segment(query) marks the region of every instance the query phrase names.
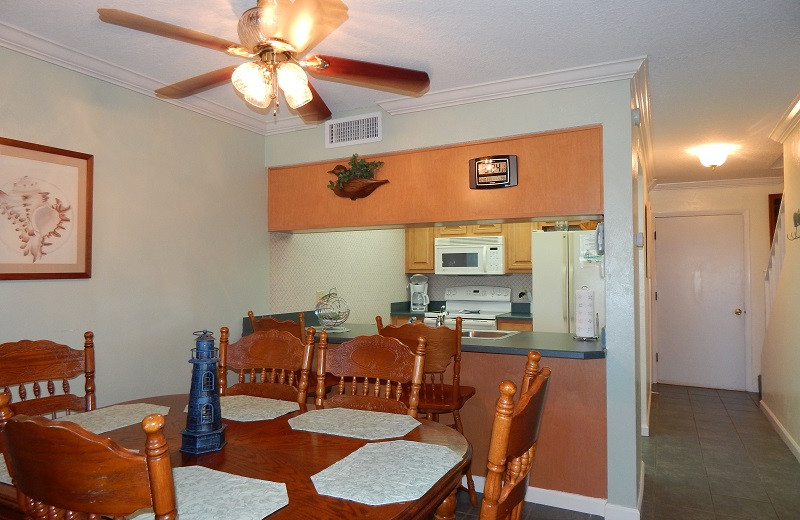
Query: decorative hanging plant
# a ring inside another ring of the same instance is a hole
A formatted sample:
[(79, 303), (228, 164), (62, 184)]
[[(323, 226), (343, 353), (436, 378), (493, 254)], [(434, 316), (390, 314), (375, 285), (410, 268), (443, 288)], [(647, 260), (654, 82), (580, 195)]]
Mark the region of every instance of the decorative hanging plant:
[(390, 181), (385, 179), (381, 180), (374, 179), (375, 171), (384, 163), (381, 161), (367, 161), (364, 159), (359, 159), (358, 154), (353, 154), (348, 163), (349, 167), (338, 165), (328, 172), (337, 176), (336, 181), (329, 181), (328, 186), (337, 196), (350, 198), (352, 200), (365, 197), (372, 193), (378, 187)]

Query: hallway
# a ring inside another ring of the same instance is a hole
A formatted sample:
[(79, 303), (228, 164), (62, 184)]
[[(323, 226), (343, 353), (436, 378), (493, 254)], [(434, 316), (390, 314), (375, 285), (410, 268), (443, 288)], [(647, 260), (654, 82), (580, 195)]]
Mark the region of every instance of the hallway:
[(651, 437), (643, 437), (643, 458), (646, 470), (642, 520), (709, 520), (760, 519), (800, 520), (800, 464), (759, 409), (756, 394), (713, 389), (656, 384), (653, 395), (650, 428)]

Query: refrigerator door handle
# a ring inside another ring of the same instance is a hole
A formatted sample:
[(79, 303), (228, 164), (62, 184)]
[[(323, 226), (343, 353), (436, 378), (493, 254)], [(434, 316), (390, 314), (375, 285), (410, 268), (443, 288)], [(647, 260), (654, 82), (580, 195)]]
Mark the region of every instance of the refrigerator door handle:
[(563, 293), (562, 302), (562, 318), (569, 331), (569, 303), (571, 299), (569, 292), (569, 280), (572, 276), (572, 263), (569, 254), (569, 235), (565, 232), (563, 235), (563, 257), (565, 260), (562, 264), (562, 289)]

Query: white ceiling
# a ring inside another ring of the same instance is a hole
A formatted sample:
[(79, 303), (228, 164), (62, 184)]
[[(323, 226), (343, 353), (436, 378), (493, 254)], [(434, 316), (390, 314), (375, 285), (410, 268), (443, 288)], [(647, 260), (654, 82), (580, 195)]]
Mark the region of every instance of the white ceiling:
[[(714, 2), (663, 0), (576, 0), (552, 2), (524, 0), (406, 0), (402, 1), (346, 0), (350, 18), (313, 50), (314, 52), (423, 70), (431, 76), (430, 91), (414, 102), (422, 102), (443, 92), (493, 81), (547, 74), (574, 68), (605, 71), (607, 62), (633, 63), (632, 58), (647, 57), (651, 103), (654, 179), (659, 183), (781, 176), (781, 147), (768, 136), (800, 91), (800, 0), (719, 0)], [(29, 54), (151, 95), (155, 88), (242, 61), (219, 52), (99, 22), (97, 7), (118, 8), (238, 42), (236, 27), (240, 13), (255, 5), (255, 0), (69, 0), (0, 0), (0, 45)], [(181, 101), (187, 107), (265, 134), (301, 122), (282, 108), (276, 124), (271, 112), (259, 113), (248, 107), (227, 84)], [(374, 105), (397, 95), (316, 79), (314, 85), (335, 116), (343, 112)], [(714, 172), (702, 167), (685, 149), (706, 142), (727, 142), (740, 145), (742, 149)]]

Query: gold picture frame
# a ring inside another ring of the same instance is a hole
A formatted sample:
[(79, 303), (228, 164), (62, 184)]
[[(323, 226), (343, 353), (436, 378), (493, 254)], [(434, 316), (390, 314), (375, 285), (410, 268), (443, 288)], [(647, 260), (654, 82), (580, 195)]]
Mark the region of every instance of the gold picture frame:
[(91, 278), (93, 155), (0, 137), (0, 280)]

